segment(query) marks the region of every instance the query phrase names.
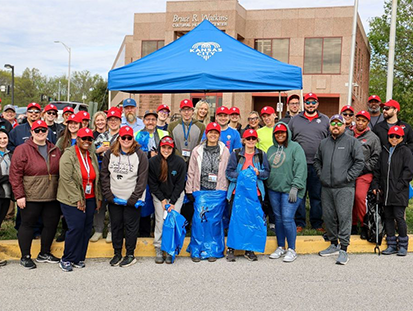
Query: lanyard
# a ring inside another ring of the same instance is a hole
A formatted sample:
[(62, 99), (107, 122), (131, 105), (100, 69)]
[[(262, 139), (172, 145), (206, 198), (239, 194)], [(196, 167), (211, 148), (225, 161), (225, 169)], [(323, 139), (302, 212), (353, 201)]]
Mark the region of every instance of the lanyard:
[(188, 145), (188, 140), (190, 131), (192, 124), (192, 119), (188, 127), (188, 131), (186, 132), (185, 130), (185, 126), (183, 120), (182, 121), (182, 125), (184, 137), (185, 143), (186, 148)]
[(88, 182), (89, 184), (90, 174), (90, 168), (87, 157), (87, 150), (86, 153), (86, 160), (83, 156), (82, 152), (79, 149), (82, 161), (87, 173), (88, 177)]

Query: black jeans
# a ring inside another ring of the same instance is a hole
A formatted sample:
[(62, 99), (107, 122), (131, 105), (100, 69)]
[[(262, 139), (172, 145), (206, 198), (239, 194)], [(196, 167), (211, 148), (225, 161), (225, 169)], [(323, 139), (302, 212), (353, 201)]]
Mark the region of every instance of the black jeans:
[(384, 208), (385, 220), (385, 228), (387, 235), (387, 236), (392, 237), (390, 236), (395, 236), (395, 221), (397, 222), (398, 232), (400, 237), (406, 237), (407, 235), (407, 227), (406, 222), (404, 218), (404, 215), (406, 207), (398, 206), (385, 206)]
[(109, 203), (109, 210), (111, 222), (112, 239), (112, 243), (114, 250), (114, 254), (120, 254), (122, 249), (123, 242), (123, 238), (125, 238), (126, 255), (134, 255), (134, 251), (136, 247), (137, 239), (138, 236), (141, 208), (137, 208), (129, 206), (122, 206), (114, 204)]
[(2, 198), (0, 200), (0, 227), (8, 211), (10, 204), (10, 199)]
[(18, 232), (18, 240), (22, 255), (23, 256), (31, 255), (31, 246), (33, 238), (33, 230), (40, 216), (43, 222), (43, 229), (41, 235), (41, 247), (40, 254), (49, 253), (55, 235), (61, 212), (59, 203), (55, 200), (50, 202), (26, 202), (26, 207), (20, 210), (21, 218), (21, 225)]

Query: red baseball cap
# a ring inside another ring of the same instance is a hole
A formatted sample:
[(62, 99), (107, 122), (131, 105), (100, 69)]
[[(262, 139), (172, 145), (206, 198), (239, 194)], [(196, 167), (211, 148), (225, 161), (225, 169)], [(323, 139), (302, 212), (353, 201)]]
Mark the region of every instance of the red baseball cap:
[(311, 93), (306, 94), (304, 97), (304, 101), (306, 101), (310, 99), (313, 99), (318, 101), (318, 98), (316, 94), (309, 92)]
[(290, 95), (287, 99), (287, 104), (288, 104), (290, 100), (295, 98), (299, 100), (300, 100), (300, 96), (297, 94), (294, 94)]
[(68, 106), (63, 109), (63, 114), (66, 114), (64, 113), (69, 112), (74, 113), (74, 109), (72, 107)]
[(401, 135), (399, 136), (404, 136), (404, 133), (405, 135), (403, 128), (401, 126), (395, 125), (397, 126), (393, 126), (389, 129), (388, 134), (388, 135), (392, 134)]
[(229, 109), (227, 107), (223, 106), (222, 106), (218, 108), (217, 107), (216, 114), (216, 115), (220, 114), (224, 114), (229, 115)]
[(368, 98), (368, 102), (370, 102), (372, 100), (376, 100), (380, 102), (381, 102), (381, 100), (379, 96), (377, 95), (372, 95)]
[(273, 107), (269, 106), (265, 106), (265, 107), (261, 109), (261, 115), (260, 113), (261, 117), (263, 114), (270, 114), (268, 115), (275, 113), (275, 111)]
[(90, 114), (86, 111), (79, 111), (78, 113), (82, 120), (90, 120)]
[(237, 107), (231, 107), (229, 110), (229, 114), (231, 115), (236, 114), (240, 115), (240, 109)]
[(164, 109), (168, 111), (169, 113), (170, 111), (170, 110), (169, 106), (165, 104), (162, 104), (158, 106), (156, 111), (159, 112), (160, 110), (164, 110)]
[(77, 133), (77, 137), (81, 138), (86, 137), (91, 137), (93, 140), (93, 131), (91, 129), (87, 128), (81, 128)]
[(257, 132), (253, 129), (248, 129), (246, 130), (245, 130), (242, 136), (242, 138), (254, 137), (258, 138), (258, 136)]
[(38, 120), (34, 122), (33, 123), (31, 127), (31, 129), (32, 131), (37, 128), (45, 128), (47, 129), (48, 127), (45, 121), (41, 120)]
[(220, 134), (221, 132), (221, 128), (219, 124), (215, 122), (212, 122), (208, 124), (205, 131), (206, 135), (210, 130), (215, 130), (219, 132)]
[(161, 139), (160, 143), (160, 147), (163, 146), (169, 146), (173, 148), (174, 148), (174, 141), (172, 137), (170, 136), (165, 136)]
[(399, 112), (400, 110), (400, 104), (396, 101), (392, 99), (391, 99), (385, 103), (381, 103), (380, 106), (383, 107), (387, 106), (388, 107), (393, 107), (397, 109)]
[(45, 112), (52, 110), (58, 112), (58, 110), (56, 106), (52, 104), (48, 104), (44, 109)]
[(180, 104), (180, 109), (187, 108), (193, 108), (193, 104), (191, 100), (189, 99), (185, 99), (181, 101)]
[(364, 110), (360, 111), (356, 114), (356, 117), (361, 116), (362, 116), (369, 120), (370, 122), (371, 118), (369, 112), (368, 112)]
[(287, 132), (287, 127), (283, 124), (277, 124), (274, 128), (273, 133), (280, 131), (283, 132)]
[(134, 137), (133, 129), (131, 127), (127, 126), (124, 126), (120, 128), (119, 133), (119, 137), (128, 136)]
[(347, 110), (349, 110), (354, 113), (354, 108), (350, 105), (345, 105), (347, 106), (343, 106), (340, 113), (342, 113)]
[(78, 114), (74, 114), (74, 113), (72, 114), (68, 117), (67, 122), (83, 123), (82, 122), (82, 120)]
[(42, 110), (40, 105), (37, 103), (33, 102), (33, 103), (28, 104), (27, 109), (28, 110), (32, 108), (35, 108), (39, 110)]
[(109, 109), (107, 113), (107, 118), (114, 117), (121, 119), (122, 119), (122, 115), (120, 109), (116, 107), (113, 107)]

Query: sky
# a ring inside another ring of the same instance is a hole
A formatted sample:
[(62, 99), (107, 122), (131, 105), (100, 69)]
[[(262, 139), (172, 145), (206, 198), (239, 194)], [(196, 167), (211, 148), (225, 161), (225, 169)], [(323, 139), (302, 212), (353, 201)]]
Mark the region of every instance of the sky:
[[(7, 63), (15, 66), (15, 74), (20, 75), (25, 68), (38, 68), (43, 75), (51, 76), (67, 75), (69, 54), (62, 44), (53, 41), (61, 41), (72, 49), (71, 70), (76, 71), (88, 70), (93, 74), (98, 74), (107, 79), (107, 74), (112, 66), (125, 35), (133, 35), (133, 13), (166, 12), (166, 0), (123, 0), (119, 1), (107, 0), (69, 0), (65, 1), (53, 0), (18, 0), (12, 1), (0, 0), (0, 70)], [(238, 0), (245, 9), (264, 9), (342, 6), (354, 5), (354, 0), (293, 0), (285, 1), (263, 0)], [(359, 0), (359, 14), (362, 20), (366, 33), (368, 32), (368, 22), (372, 17), (381, 16), (384, 12), (384, 0)]]

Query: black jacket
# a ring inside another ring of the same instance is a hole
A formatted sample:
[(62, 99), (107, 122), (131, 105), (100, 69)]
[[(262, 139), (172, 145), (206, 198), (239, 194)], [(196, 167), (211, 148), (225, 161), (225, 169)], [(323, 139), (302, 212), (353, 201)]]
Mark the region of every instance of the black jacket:
[(0, 118), (0, 129), (2, 129), (6, 131), (7, 133), (11, 133), (10, 132), (13, 128), (13, 127), (10, 122), (5, 119), (1, 117)]
[(157, 199), (161, 201), (165, 199), (169, 199), (171, 204), (175, 204), (178, 199), (185, 188), (187, 166), (185, 161), (178, 155), (173, 153), (167, 158), (168, 170), (167, 178), (166, 182), (162, 182), (159, 180), (161, 171), (161, 164), (162, 156), (163, 155), (159, 154), (154, 157), (150, 158), (149, 163), (149, 175), (148, 182), (151, 194), (155, 195)]
[[(388, 150), (390, 148), (390, 144), (388, 141), (388, 132), (389, 128), (388, 124), (386, 120), (383, 121), (378, 123), (374, 126), (373, 131), (379, 138), (382, 145), (382, 147), (387, 147)], [(412, 152), (413, 154), (413, 131), (409, 124), (404, 122), (400, 120), (399, 119), (397, 123), (396, 124), (404, 129), (404, 133), (405, 133), (403, 141), (403, 143), (404, 141)]]
[(405, 207), (408, 206), (409, 198), (409, 184), (413, 177), (413, 156), (406, 144), (402, 143), (397, 145), (391, 158), (390, 164), (388, 164), (390, 152), (390, 148), (384, 147), (373, 173), (374, 175), (373, 180), (371, 185), (371, 189), (380, 189), (382, 193), (385, 206), (401, 206)]

